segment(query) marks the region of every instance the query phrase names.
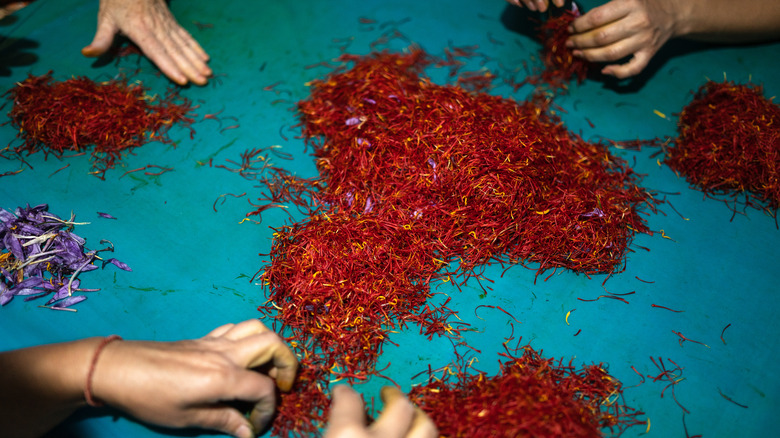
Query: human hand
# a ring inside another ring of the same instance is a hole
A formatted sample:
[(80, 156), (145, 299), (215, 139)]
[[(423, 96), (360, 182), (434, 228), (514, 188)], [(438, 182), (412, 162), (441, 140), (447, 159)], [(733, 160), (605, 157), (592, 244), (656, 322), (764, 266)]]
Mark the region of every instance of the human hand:
[(204, 86), (212, 72), (207, 64), (209, 57), (193, 37), (179, 25), (168, 8), (165, 0), (100, 0), (97, 30), (92, 43), (82, 49), (82, 54), (89, 57), (98, 57), (109, 49), (116, 34), (121, 32), (131, 39), (156, 66), (170, 79), (180, 85), (184, 85), (189, 81)]
[(381, 395), (385, 408), (378, 419), (371, 426), (366, 426), (366, 418), (362, 398), (352, 389), (344, 384), (333, 387), (328, 427), (324, 438), (438, 438), (438, 431), (434, 424), (419, 408), (415, 408), (396, 387), (382, 387)]
[(666, 42), (677, 34), (677, 24), (681, 17), (677, 0), (613, 0), (603, 5), (593, 9), (574, 20), (570, 29), (572, 35), (567, 42), (567, 47), (573, 50), (573, 55), (584, 58), (592, 62), (607, 62), (616, 61), (628, 56), (633, 56), (627, 63), (619, 65), (612, 64), (603, 68), (601, 73), (623, 79), (639, 73), (646, 67), (650, 60)]
[[(525, 6), (528, 9), (532, 11), (546, 12), (550, 2), (550, 0), (505, 0), (509, 3), (521, 7)], [(564, 0), (552, 0), (552, 2), (555, 6), (559, 8), (564, 6)]]
[[(151, 342), (131, 341), (113, 342), (107, 345), (99, 357), (92, 380), (92, 394), (96, 399), (122, 410), (143, 421), (168, 427), (196, 427), (220, 431), (240, 438), (250, 438), (265, 427), (275, 411), (275, 397), (274, 380), (279, 389), (287, 392), (292, 387), (298, 365), (296, 357), (277, 335), (264, 326), (259, 320), (249, 320), (240, 323), (221, 326), (201, 339), (173, 342)], [(248, 420), (240, 411), (230, 406), (233, 401), (255, 404)], [(267, 375), (252, 369), (262, 366), (267, 370)]]

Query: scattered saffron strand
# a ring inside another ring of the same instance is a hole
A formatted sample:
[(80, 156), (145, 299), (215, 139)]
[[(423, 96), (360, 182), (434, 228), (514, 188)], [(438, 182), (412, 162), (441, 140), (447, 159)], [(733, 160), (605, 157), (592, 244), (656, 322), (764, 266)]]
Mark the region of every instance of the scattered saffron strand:
[(570, 315), (576, 310), (576, 308), (567, 312), (565, 318), (565, 322), (567, 326), (570, 325), (568, 320)]
[(641, 282), (649, 284), (651, 284), (655, 283), (655, 281), (651, 281), (645, 280), (642, 279), (637, 276), (634, 277)]
[(737, 402), (735, 401), (731, 398), (723, 393), (720, 389), (721, 388), (717, 388), (721, 396), (730, 402), (734, 404), (743, 408), (748, 408), (748, 406)]
[(69, 163), (64, 166), (56, 170), (49, 175), (49, 178), (62, 170), (63, 170), (71, 165)]
[(158, 172), (144, 172), (144, 175), (157, 176), (158, 176), (169, 171), (173, 171), (174, 169), (172, 168), (164, 167), (156, 165), (150, 165), (146, 167), (149, 168), (157, 168), (162, 169)]
[(127, 171), (120, 176), (119, 179), (120, 179), (126, 175), (132, 173), (140, 171), (143, 171), (149, 168), (148, 164), (147, 166), (142, 167)]
[(654, 304), (651, 304), (651, 307), (664, 309), (672, 312), (679, 313), (681, 313), (685, 311), (683, 310), (674, 310), (670, 308), (667, 307)]
[(23, 171), (24, 170), (23, 168), (15, 171), (10, 171), (0, 174), (0, 177), (3, 177), (17, 174)]
[(681, 347), (684, 341), (688, 341), (702, 345), (708, 348), (710, 348), (708, 345), (702, 342), (693, 340), (685, 337), (685, 336), (681, 334), (681, 332), (676, 331), (672, 330), (672, 332), (680, 337), (679, 343)]
[(721, 339), (724, 345), (726, 345), (726, 342), (724, 338), (724, 334), (727, 328), (728, 329), (731, 325), (731, 323), (728, 323), (723, 329), (721, 333), (720, 339)]
[(218, 132), (223, 133), (225, 133), (223, 132), (229, 130), (238, 128), (241, 126), (238, 124), (234, 124), (236, 125), (233, 125), (223, 128)]
[(601, 295), (594, 299), (589, 299), (577, 298), (578, 300), (588, 302), (598, 301), (601, 298), (608, 298), (616, 300), (619, 300), (627, 304), (629, 304), (629, 302), (625, 299), (621, 297), (617, 296), (609, 295)]
[(245, 192), (239, 195), (236, 195), (232, 193), (226, 193), (219, 195), (213, 204), (213, 209), (216, 213), (217, 212), (217, 208), (216, 208), (218, 200), (222, 199), (222, 203), (220, 205), (224, 204), (227, 196), (231, 196), (235, 198), (240, 198), (247, 195), (247, 193)]

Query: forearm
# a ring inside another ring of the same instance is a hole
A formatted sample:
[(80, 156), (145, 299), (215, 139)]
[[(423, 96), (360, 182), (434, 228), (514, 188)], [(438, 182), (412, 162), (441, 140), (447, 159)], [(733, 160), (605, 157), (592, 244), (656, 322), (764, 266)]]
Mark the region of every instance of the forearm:
[(678, 3), (682, 9), (682, 24), (679, 30), (679, 36), (698, 40), (716, 42), (741, 42), (762, 41), (780, 38), (780, 0), (744, 0), (736, 2), (732, 0), (687, 0)]
[(0, 429), (5, 437), (34, 437), (42, 435), (69, 416), (77, 409), (85, 404), (83, 390), (92, 355), (101, 338), (91, 338), (78, 341), (40, 346), (0, 353)]

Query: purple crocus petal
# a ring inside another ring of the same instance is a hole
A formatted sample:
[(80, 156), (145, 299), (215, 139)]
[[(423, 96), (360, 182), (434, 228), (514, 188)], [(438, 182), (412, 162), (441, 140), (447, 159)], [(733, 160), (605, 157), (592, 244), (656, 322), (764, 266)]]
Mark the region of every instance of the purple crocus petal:
[(15, 282), (16, 276), (1, 266), (0, 267), (0, 274), (1, 274), (5, 277), (6, 281), (12, 282), (13, 284), (14, 280)]
[(357, 117), (351, 117), (345, 121), (345, 124), (348, 126), (353, 126), (358, 124), (361, 123), (361, 119)]
[(356, 140), (357, 145), (363, 147), (369, 148), (372, 146), (370, 142), (366, 139), (359, 137)]
[(22, 245), (19, 240), (10, 233), (6, 233), (3, 240), (4, 245), (17, 260), (21, 261), (25, 261), (24, 251)]
[(88, 264), (84, 266), (83, 266), (81, 270), (83, 272), (87, 272), (98, 269), (98, 266), (93, 264)]
[(107, 213), (99, 212), (97, 212), (98, 215), (103, 218), (108, 219), (114, 219), (116, 220), (117, 218)]
[(66, 308), (74, 305), (87, 299), (87, 297), (83, 295), (75, 295), (66, 298), (52, 305), (51, 307), (58, 308)]
[(46, 232), (40, 227), (29, 223), (21, 222), (17, 224), (17, 228), (20, 234), (31, 235), (38, 236), (43, 234)]
[(583, 213), (579, 215), (579, 219), (595, 217), (602, 218), (605, 216), (605, 215), (602, 210), (598, 208), (594, 208), (591, 212)]
[(104, 261), (102, 267), (105, 268), (106, 264), (110, 264), (109, 263), (114, 265), (118, 268), (125, 271), (132, 272), (132, 269), (126, 264), (120, 261), (115, 258), (111, 258), (109, 259)]
[(377, 104), (375, 103), (377, 102), (373, 99), (367, 98), (363, 98), (363, 101), (373, 105)]
[(24, 279), (20, 282), (15, 285), (14, 288), (28, 288), (39, 287), (44, 281), (44, 279), (40, 277), (31, 277)]
[(10, 293), (7, 291), (0, 295), (0, 306), (4, 306), (5, 305), (13, 299), (14, 295)]
[(21, 288), (23, 289), (14, 288), (14, 295), (19, 296), (27, 296), (37, 294), (41, 294), (44, 292), (40, 290), (42, 289), (30, 288)]
[(37, 299), (45, 296), (49, 294), (48, 292), (46, 292), (36, 295), (34, 295), (26, 296), (24, 299), (25, 302)]
[(351, 207), (353, 203), (354, 199), (354, 195), (353, 192), (349, 191), (351, 192), (346, 193), (345, 196), (346, 201), (348, 205), (349, 206)]
[(59, 283), (55, 283), (54, 281), (45, 281), (41, 283), (40, 288), (41, 288), (48, 291), (53, 291), (58, 290), (59, 286)]
[(0, 222), (7, 223), (12, 221), (16, 219), (16, 216), (11, 212), (4, 209), (0, 209)]
[(373, 202), (371, 198), (372, 197), (367, 197), (366, 203), (365, 206), (363, 213), (365, 214), (371, 212), (373, 209)]
[(52, 297), (47, 303), (47, 305), (51, 304), (59, 300), (63, 299), (72, 295), (72, 291), (78, 288), (79, 284), (79, 280), (77, 279), (72, 282), (70, 291), (67, 282), (64, 283)]

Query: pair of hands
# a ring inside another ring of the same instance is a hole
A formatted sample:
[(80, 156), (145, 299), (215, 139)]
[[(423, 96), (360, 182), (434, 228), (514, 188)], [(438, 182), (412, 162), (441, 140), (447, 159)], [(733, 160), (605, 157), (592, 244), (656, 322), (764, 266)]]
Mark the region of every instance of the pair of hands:
[[(92, 381), (92, 393), (95, 398), (124, 411), (143, 421), (169, 427), (196, 427), (214, 430), (242, 438), (250, 438), (267, 426), (275, 410), (275, 387), (288, 392), (293, 385), (298, 365), (296, 357), (280, 337), (256, 319), (222, 326), (200, 339), (166, 343), (133, 341), (112, 342), (106, 346), (99, 357)], [(362, 398), (347, 386), (335, 386), (333, 392), (327, 438), (349, 437), (354, 438), (384, 437), (433, 438), (438, 436), (435, 426), (422, 411), (416, 408), (395, 388), (384, 388), (382, 394), (386, 408), (376, 422), (366, 428)], [(245, 402), (253, 406), (248, 418), (229, 403)]]
[[(605, 4), (595, 8), (574, 20), (570, 29), (571, 36), (566, 45), (573, 51), (573, 55), (594, 62), (614, 62), (631, 55), (630, 60), (624, 64), (612, 64), (604, 67), (601, 73), (619, 78), (624, 78), (636, 75), (646, 67), (650, 60), (667, 41), (679, 34), (678, 24), (680, 17), (676, 0), (612, 0)], [(506, 0), (512, 4), (525, 7), (532, 11), (544, 12), (548, 11), (550, 0)], [(554, 7), (563, 7), (564, 0), (551, 0)]]
[(168, 8), (165, 0), (100, 0), (97, 29), (93, 42), (82, 49), (82, 54), (89, 57), (97, 57), (106, 52), (111, 46), (115, 35), (121, 32), (131, 39), (143, 52), (168, 78), (180, 85), (190, 82), (200, 85), (206, 84), (213, 71), (207, 65), (209, 57), (195, 39), (184, 29), (180, 26)]

